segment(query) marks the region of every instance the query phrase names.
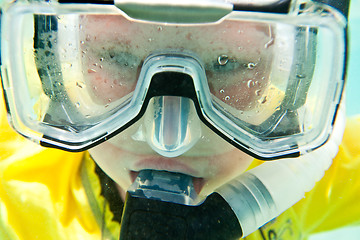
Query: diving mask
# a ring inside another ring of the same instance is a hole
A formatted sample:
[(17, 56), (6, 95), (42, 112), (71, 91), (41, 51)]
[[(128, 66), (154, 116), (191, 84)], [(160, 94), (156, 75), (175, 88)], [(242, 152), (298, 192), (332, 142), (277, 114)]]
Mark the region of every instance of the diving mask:
[[(259, 159), (275, 159), (285, 157), (294, 157), (317, 148), (326, 142), (332, 130), (332, 126), (343, 89), (346, 19), (336, 10), (326, 5), (309, 1), (300, 5), (296, 2), (289, 5), (287, 13), (237, 11), (232, 9), (232, 4), (220, 1), (209, 9), (203, 7), (209, 2), (193, 3), (186, 1), (181, 4), (184, 16), (171, 18), (166, 14), (139, 19), (126, 2), (113, 5), (89, 4), (67, 4), (55, 2), (15, 2), (4, 8), (2, 16), (2, 39), (1, 43), (2, 77), (7, 105), (13, 127), (23, 135), (41, 144), (71, 151), (81, 151), (94, 146), (119, 133), (140, 119), (152, 98), (160, 96), (177, 96), (191, 99), (202, 122), (234, 146)], [(173, 9), (171, 4), (163, 3), (163, 9)], [(199, 18), (200, 9), (207, 13)]]

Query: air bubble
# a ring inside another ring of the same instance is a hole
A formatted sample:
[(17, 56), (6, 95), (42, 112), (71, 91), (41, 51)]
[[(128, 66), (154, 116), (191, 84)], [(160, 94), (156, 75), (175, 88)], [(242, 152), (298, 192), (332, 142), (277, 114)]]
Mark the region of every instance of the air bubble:
[(230, 100), (230, 96), (226, 96), (224, 99), (227, 101)]
[(104, 61), (104, 58), (103, 57), (98, 60), (103, 61)]
[(86, 43), (84, 41), (80, 41), (81, 46), (82, 45)]
[(78, 102), (76, 102), (75, 105), (78, 109), (80, 107), (80, 103)]
[(228, 63), (229, 59), (227, 55), (220, 55), (217, 60), (220, 66), (221, 65), (226, 65)]
[(220, 93), (224, 93), (225, 92), (223, 88), (222, 90), (221, 88)]
[(158, 26), (158, 29), (157, 27), (158, 31), (162, 31), (163, 30), (162, 26)]
[(260, 96), (261, 90), (256, 90), (255, 93), (257, 96)]

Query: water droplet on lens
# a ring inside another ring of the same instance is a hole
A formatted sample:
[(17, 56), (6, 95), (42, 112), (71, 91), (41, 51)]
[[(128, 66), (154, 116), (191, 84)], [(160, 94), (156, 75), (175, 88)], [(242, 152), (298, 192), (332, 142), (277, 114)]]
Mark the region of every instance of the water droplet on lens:
[(270, 46), (274, 43), (274, 38), (271, 38), (264, 46), (264, 48), (268, 48)]
[(60, 82), (54, 82), (53, 85), (55, 88), (62, 85), (62, 83)]
[(258, 103), (259, 102), (261, 104), (262, 104), (266, 103), (267, 99), (267, 96), (262, 97), (264, 98), (259, 99)]
[(247, 64), (247, 68), (252, 70), (253, 69), (255, 68), (256, 64), (251, 62)]
[(76, 82), (76, 86), (80, 88), (83, 88), (83, 84), (79, 82)]
[(305, 78), (307, 76), (303, 74), (297, 74), (296, 77), (299, 78)]
[(248, 88), (250, 88), (254, 87), (255, 83), (253, 80), (248, 80), (247, 85)]
[(228, 63), (229, 59), (227, 55), (220, 55), (217, 60), (218, 60), (219, 65), (226, 65)]

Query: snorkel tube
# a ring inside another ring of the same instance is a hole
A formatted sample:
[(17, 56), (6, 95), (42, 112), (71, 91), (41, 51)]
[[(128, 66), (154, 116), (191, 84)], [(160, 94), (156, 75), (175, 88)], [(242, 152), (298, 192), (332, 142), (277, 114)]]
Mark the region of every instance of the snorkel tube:
[(345, 125), (346, 117), (344, 109), (340, 108), (337, 113), (336, 124), (333, 132), (327, 143), (320, 148), (312, 152), (303, 155), (298, 158), (278, 160), (264, 163), (257, 167), (244, 173), (244, 174), (218, 189), (217, 191), (227, 202), (231, 207), (237, 216), (243, 232), (243, 236), (250, 234), (266, 223), (279, 215), (304, 197), (305, 193), (309, 191), (314, 187), (315, 183), (321, 179), (326, 171), (332, 164), (332, 160), (336, 155), (341, 142)]
[(332, 165), (332, 159), (336, 156), (342, 137), (345, 126), (345, 111), (340, 108), (337, 115), (334, 131), (327, 143), (320, 148), (298, 158), (277, 160), (264, 163), (257, 167), (246, 172), (220, 188), (210, 195), (199, 205), (192, 205), (196, 197), (190, 176), (174, 173), (149, 170), (142, 170), (127, 194), (121, 228), (120, 239), (237, 239), (247, 236), (289, 208), (304, 197), (305, 193), (311, 190), (317, 181), (321, 180), (326, 170)]

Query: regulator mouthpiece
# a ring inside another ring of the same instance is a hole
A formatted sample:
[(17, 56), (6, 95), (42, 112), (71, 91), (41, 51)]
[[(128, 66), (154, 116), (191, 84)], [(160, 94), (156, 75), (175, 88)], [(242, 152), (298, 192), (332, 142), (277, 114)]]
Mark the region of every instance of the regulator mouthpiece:
[(148, 170), (142, 170), (134, 182), (131, 186), (128, 191), (131, 196), (168, 202), (187, 205), (193, 205), (197, 196), (196, 191), (195, 193), (192, 177), (188, 175), (177, 173), (172, 173), (164, 171)]
[(125, 206), (121, 222), (120, 240), (140, 239), (159, 240), (165, 239), (180, 240), (186, 239), (207, 240), (224, 239), (233, 240), (238, 239), (242, 236), (242, 232), (236, 216), (230, 207), (226, 202), (219, 194), (215, 193), (211, 194), (201, 205), (194, 205), (198, 203), (196, 192), (193, 185), (192, 177), (184, 174), (152, 170), (144, 170), (139, 173), (137, 178), (128, 191), (125, 202)]

